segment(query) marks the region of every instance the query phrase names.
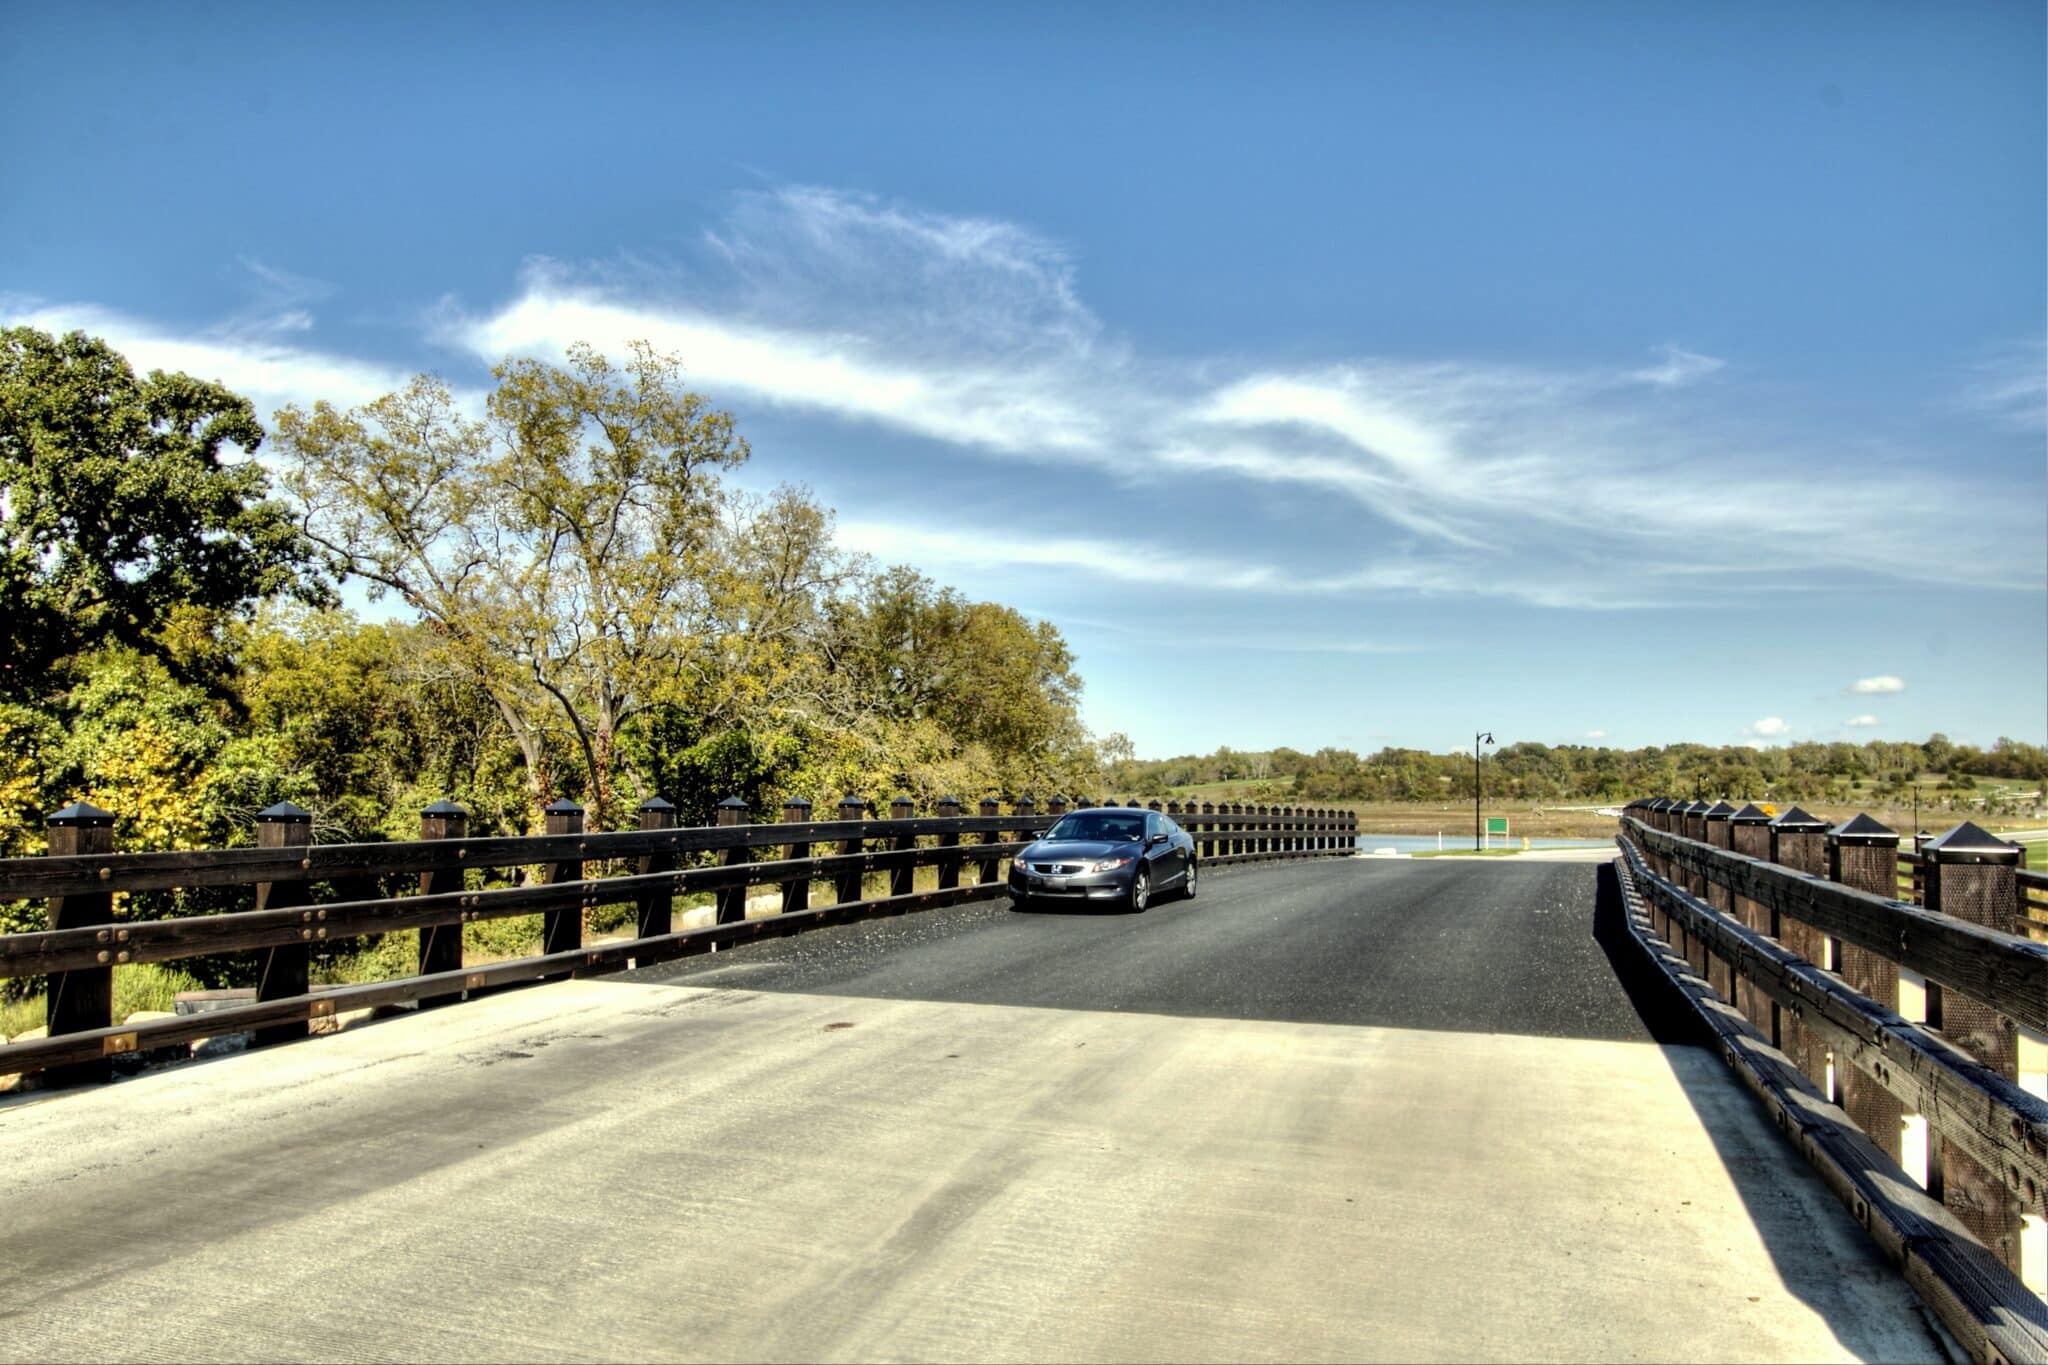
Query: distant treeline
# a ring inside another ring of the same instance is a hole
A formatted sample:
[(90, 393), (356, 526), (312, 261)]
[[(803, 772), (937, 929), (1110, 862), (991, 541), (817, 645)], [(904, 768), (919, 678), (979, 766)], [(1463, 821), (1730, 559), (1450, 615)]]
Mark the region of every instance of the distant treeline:
[[(1988, 751), (1936, 734), (1924, 742), (1800, 743), (1761, 749), (1686, 743), (1633, 749), (1519, 742), (1485, 753), (1483, 779), (1489, 797), (1536, 802), (1613, 801), (1652, 795), (1711, 797), (1734, 794), (1790, 801), (1847, 801), (1858, 795), (1905, 794), (1915, 782), (1935, 777), (1934, 792), (1958, 795), (1976, 790), (1978, 779), (2009, 779), (2038, 786), (2048, 767), (2048, 750), (2002, 737)], [(1119, 757), (1108, 768), (1112, 788), (1150, 795), (1211, 783), (1241, 783), (1310, 801), (1425, 801), (1472, 798), (1475, 773), (1472, 752), (1433, 753), (1419, 749), (1385, 748), (1365, 758), (1343, 749), (1246, 751), (1224, 747), (1208, 755), (1149, 760)]]

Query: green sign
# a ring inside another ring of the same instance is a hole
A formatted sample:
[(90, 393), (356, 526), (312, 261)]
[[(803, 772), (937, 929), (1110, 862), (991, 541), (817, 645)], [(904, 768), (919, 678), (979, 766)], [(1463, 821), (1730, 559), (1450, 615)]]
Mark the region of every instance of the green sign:
[(1490, 834), (1507, 835), (1509, 831), (1509, 820), (1504, 817), (1487, 817), (1485, 821), (1485, 833)]

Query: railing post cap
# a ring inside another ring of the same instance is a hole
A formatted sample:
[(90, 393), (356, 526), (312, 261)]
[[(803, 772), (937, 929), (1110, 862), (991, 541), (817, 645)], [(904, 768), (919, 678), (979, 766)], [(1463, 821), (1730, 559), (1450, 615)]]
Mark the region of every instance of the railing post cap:
[(543, 808), (543, 814), (583, 814), (585, 809), (582, 804), (567, 798), (561, 798)]
[(441, 799), (423, 808), (418, 813), (424, 818), (467, 818), (469, 813), (465, 807), (446, 799)]
[(735, 795), (729, 797), (718, 803), (718, 809), (743, 810), (747, 809), (747, 801)]
[(1828, 828), (1826, 822), (1794, 805), (1769, 822), (1770, 827), (1781, 832), (1794, 833), (1824, 833)]
[(912, 800), (909, 796), (899, 794), (891, 799), (890, 805), (895, 806), (910, 806), (914, 804)]
[(863, 798), (857, 795), (849, 794), (842, 796), (838, 804), (842, 808), (857, 807), (864, 807), (866, 803)]
[(1727, 820), (1735, 814), (1736, 808), (1729, 802), (1722, 800), (1715, 803), (1704, 811), (1705, 818), (1709, 820)]
[(786, 798), (783, 802), (784, 808), (798, 808), (811, 809), (813, 804), (809, 799), (799, 796)]
[(672, 803), (657, 795), (649, 797), (640, 802), (638, 807), (639, 811), (672, 811), (676, 808)]
[(1899, 837), (1897, 833), (1866, 814), (1860, 813), (1828, 831), (1828, 842), (1839, 845), (1864, 846), (1884, 845), (1896, 847)]
[(77, 827), (106, 827), (115, 824), (115, 815), (81, 799), (45, 816), (46, 826)]
[(1754, 803), (1748, 803), (1729, 817), (1731, 823), (1745, 825), (1764, 825), (1769, 823), (1772, 817)]
[(1965, 821), (1923, 846), (1921, 852), (1937, 863), (2017, 863), (2021, 852), (2020, 846), (1997, 838), (1969, 821)]
[(935, 805), (941, 807), (960, 807), (962, 803), (959, 798), (952, 796), (946, 796), (936, 800)]
[(281, 801), (258, 812), (254, 818), (259, 822), (267, 823), (276, 822), (281, 823), (310, 822), (312, 818), (311, 812), (289, 801)]

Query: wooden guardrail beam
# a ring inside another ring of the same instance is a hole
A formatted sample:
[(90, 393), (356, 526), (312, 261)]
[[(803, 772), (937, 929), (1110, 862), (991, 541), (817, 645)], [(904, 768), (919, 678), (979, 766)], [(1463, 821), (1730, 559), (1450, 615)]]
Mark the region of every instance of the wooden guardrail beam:
[(2048, 1308), (1993, 1252), (1978, 1242), (1944, 1204), (1923, 1192), (1732, 1005), (1715, 997), (1703, 978), (1656, 933), (1636, 878), (1644, 862), (1625, 860), (1619, 874), (1631, 935), (1657, 969), (1675, 984), (1715, 1036), (1728, 1063), (1765, 1105), (1778, 1125), (1974, 1360), (1999, 1363), (2048, 1360)]
[(1828, 1044), (1839, 1062), (1851, 1063), (1913, 1111), (1925, 1115), (1987, 1168), (2010, 1173), (2010, 1192), (2032, 1212), (2048, 1214), (2048, 1104), (1948, 1040), (1930, 1032), (1801, 958), (1798, 954), (1651, 872), (1639, 851), (1623, 843), (1624, 852), (1639, 886), (1713, 953)]
[(1688, 881), (1717, 878), (1734, 893), (1832, 936), (1879, 954), (1930, 979), (1998, 1009), (2021, 1025), (2048, 1033), (2048, 945), (1865, 892), (1654, 829), (1629, 816), (1623, 825), (1642, 847), (1688, 873)]

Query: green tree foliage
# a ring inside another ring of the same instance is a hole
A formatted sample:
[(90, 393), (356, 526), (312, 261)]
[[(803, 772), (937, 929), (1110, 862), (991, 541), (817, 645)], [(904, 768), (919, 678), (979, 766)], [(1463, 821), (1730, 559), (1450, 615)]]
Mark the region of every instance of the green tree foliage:
[(213, 383), (156, 370), (140, 380), (120, 353), (80, 332), (57, 337), (24, 326), (0, 331), (0, 595), (9, 604), (0, 627), (0, 692), (17, 699), (46, 699), (61, 688), (64, 667), (92, 648), (116, 645), (177, 662), (162, 633), (179, 610), (190, 620), (239, 611), (275, 593), (320, 597), (309, 548), (282, 505), (266, 498), (266, 473), (250, 457), (264, 437), (247, 400)]
[[(521, 750), (536, 803), (571, 787), (608, 818), (616, 813), (619, 746), (624, 730), (670, 686), (705, 639), (701, 628), (723, 504), (717, 473), (749, 455), (730, 418), (682, 385), (678, 362), (637, 344), (623, 370), (589, 347), (573, 347), (565, 367), (518, 359), (499, 366), (484, 421), (465, 418), (448, 386), (427, 376), (357, 411), (284, 409), (276, 417), (278, 447), (294, 462), (287, 482), (306, 510), (305, 527), (343, 572), (397, 595), (436, 629), (455, 665), (488, 692)], [(572, 782), (559, 784), (549, 737), (565, 737), (575, 757)]]

